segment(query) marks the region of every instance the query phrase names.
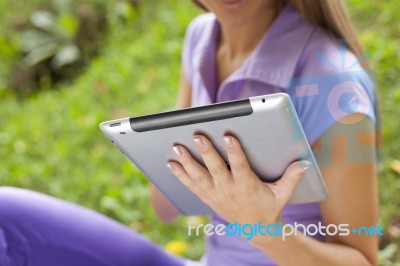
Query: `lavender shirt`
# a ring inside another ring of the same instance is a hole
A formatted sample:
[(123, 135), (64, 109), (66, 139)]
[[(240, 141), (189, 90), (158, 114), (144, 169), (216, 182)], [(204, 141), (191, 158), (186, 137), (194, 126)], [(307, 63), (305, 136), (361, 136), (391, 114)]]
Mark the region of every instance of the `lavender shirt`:
[[(192, 88), (192, 106), (196, 106), (266, 94), (284, 92), (289, 94), (294, 104), (308, 140), (311, 145), (330, 127), (339, 119), (353, 112), (365, 114), (375, 122), (374, 104), (375, 100), (373, 83), (366, 72), (361, 68), (356, 57), (337, 40), (320, 28), (305, 22), (303, 18), (291, 5), (287, 4), (253, 52), (248, 57), (240, 68), (232, 74), (217, 88), (216, 57), (216, 45), (220, 29), (218, 21), (212, 13), (200, 15), (193, 20), (187, 30), (182, 58), (184, 73)], [(276, 265), (266, 255), (252, 246), (240, 236), (214, 236), (207, 238), (207, 248), (203, 261), (205, 265), (229, 266), (242, 265)], [(286, 223), (316, 224), (322, 219), (318, 202), (309, 204), (289, 205), (284, 208), (282, 216)], [(221, 217), (216, 215), (211, 218), (211, 223), (228, 223)], [(321, 234), (313, 237), (323, 241)]]

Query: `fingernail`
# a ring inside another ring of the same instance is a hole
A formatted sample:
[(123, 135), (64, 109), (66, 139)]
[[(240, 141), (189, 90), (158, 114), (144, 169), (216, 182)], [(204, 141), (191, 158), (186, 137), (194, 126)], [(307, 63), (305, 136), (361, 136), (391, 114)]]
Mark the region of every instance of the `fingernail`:
[(310, 162), (307, 160), (303, 160), (298, 162), (299, 166), (303, 168), (305, 170), (311, 167), (311, 162)]
[(183, 154), (181, 149), (179, 148), (181, 147), (175, 146), (174, 145), (173, 150), (177, 156), (182, 156), (182, 154)]
[(195, 145), (202, 146), (204, 145), (204, 143), (201, 137), (199, 136), (194, 136), (193, 139), (193, 141), (197, 144)]
[(167, 163), (166, 166), (170, 169), (168, 170), (173, 171), (174, 169), (173, 165), (171, 163)]
[(233, 142), (232, 137), (228, 136), (224, 136), (223, 138), (226, 146), (229, 147), (233, 147)]

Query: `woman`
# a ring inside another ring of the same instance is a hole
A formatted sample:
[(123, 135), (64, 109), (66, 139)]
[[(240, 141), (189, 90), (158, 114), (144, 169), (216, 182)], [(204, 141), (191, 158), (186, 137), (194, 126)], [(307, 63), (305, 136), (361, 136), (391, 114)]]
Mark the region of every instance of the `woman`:
[[(188, 28), (184, 45), (183, 64), (177, 108), (181, 108), (277, 92), (286, 92), (291, 96), (308, 139), (313, 148), (330, 194), (329, 198), (323, 202), (297, 205), (286, 205), (301, 176), (309, 167), (308, 162), (296, 162), (290, 165), (281, 179), (272, 184), (263, 184), (252, 171), (238, 141), (233, 136), (225, 136), (223, 140), (232, 170), (227, 169), (221, 158), (206, 137), (197, 134), (193, 139), (202, 155), (205, 167), (192, 159), (190, 153), (182, 146), (171, 147), (178, 157), (178, 161), (167, 164), (178, 179), (218, 213), (211, 218), (214, 224), (236, 222), (240, 223), (285, 224), (348, 224), (349, 229), (376, 225), (378, 212), (375, 160), (374, 108), (375, 102), (373, 87), (368, 75), (356, 61), (363, 51), (356, 38), (342, 1), (269, 0), (201, 0), (196, 3), (210, 12), (195, 18)], [(109, 219), (86, 209), (40, 194), (12, 188), (0, 188), (0, 265), (191, 265), (190, 261), (172, 255), (135, 233)], [(341, 235), (320, 232), (312, 236), (301, 234), (289, 236), (284, 240), (268, 236), (257, 236), (248, 241), (241, 237), (214, 235), (207, 239), (207, 249), (202, 261), (202, 265), (377, 265), (377, 236), (357, 234)], [(172, 221), (180, 214), (156, 188), (151, 187), (151, 201), (158, 216), (166, 222)], [(345, 39), (349, 45), (348, 50), (338, 43), (338, 39)]]

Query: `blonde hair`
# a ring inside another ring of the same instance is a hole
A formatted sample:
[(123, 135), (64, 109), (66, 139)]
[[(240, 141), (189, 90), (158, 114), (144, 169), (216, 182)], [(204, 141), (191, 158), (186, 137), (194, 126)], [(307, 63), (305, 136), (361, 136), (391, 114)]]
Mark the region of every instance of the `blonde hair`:
[(343, 0), (288, 0), (303, 16), (308, 21), (323, 28), (335, 36), (336, 38), (345, 40), (349, 48), (359, 59), (364, 53), (362, 46), (357, 37), (357, 35), (350, 17), (348, 13), (346, 5)]
[[(354, 53), (356, 57), (360, 58), (364, 54), (363, 49), (357, 37), (357, 35), (350, 17), (344, 0), (278, 0), (277, 3), (281, 8), (287, 1), (298, 10), (307, 21), (322, 28), (323, 28), (332, 34), (338, 39), (344, 39), (346, 42), (350, 51)], [(192, 0), (196, 5), (204, 10), (208, 10), (203, 5), (196, 0)], [(362, 62), (362, 66), (366, 67), (366, 63)]]

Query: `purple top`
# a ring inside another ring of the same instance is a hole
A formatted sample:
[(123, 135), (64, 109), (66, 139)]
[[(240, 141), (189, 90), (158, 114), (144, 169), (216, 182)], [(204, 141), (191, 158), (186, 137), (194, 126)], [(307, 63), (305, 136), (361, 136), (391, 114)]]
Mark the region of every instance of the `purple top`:
[[(209, 13), (198, 16), (192, 21), (187, 30), (182, 57), (184, 73), (192, 89), (192, 106), (196, 106), (285, 91), (291, 97), (308, 140), (311, 145), (330, 127), (339, 119), (353, 112), (361, 113), (367, 115), (375, 122), (374, 107), (375, 100), (373, 83), (366, 72), (362, 69), (353, 53), (346, 49), (342, 42), (337, 40), (322, 29), (308, 23), (303, 18), (289, 3), (281, 12), (255, 49), (248, 57), (240, 68), (232, 74), (217, 88), (216, 58), (217, 38), (220, 33), (219, 24), (214, 14)], [(241, 265), (276, 265), (266, 255), (252, 246), (240, 236), (221, 236), (213, 235), (207, 239), (206, 253), (203, 259), (206, 265), (230, 266)], [(282, 216), (286, 223), (316, 224), (322, 220), (318, 202), (308, 204), (289, 205), (284, 208)], [(220, 216), (214, 215), (211, 222), (228, 224)], [(323, 241), (322, 235), (315, 235), (316, 239)]]

